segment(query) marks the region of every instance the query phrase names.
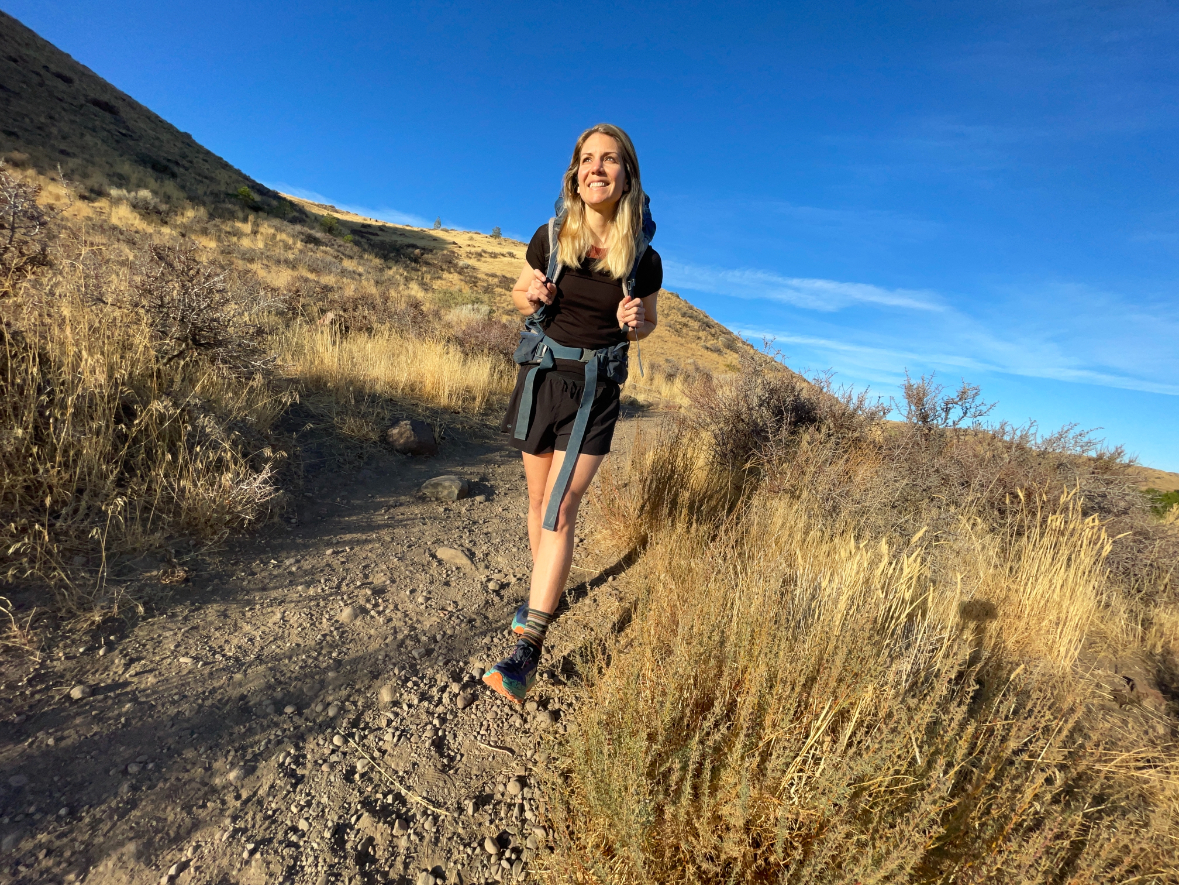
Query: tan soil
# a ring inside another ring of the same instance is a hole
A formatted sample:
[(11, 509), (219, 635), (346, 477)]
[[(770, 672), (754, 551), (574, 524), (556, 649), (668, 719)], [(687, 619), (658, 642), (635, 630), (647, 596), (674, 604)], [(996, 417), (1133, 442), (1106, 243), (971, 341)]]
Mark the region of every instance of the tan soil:
[[(357, 472), (320, 474), (304, 489), (295, 526), (274, 523), (258, 535), (178, 562), (192, 578), (171, 588), (160, 584), (178, 564), (140, 563), (139, 586), (154, 586), (154, 602), (140, 622), (52, 636), (39, 661), (10, 655), (0, 674), (0, 837), (8, 840), (0, 860), (0, 882), (175, 883), (303, 883), (418, 882), (426, 870), (448, 883), (492, 881), (497, 867), (483, 847), (489, 835), (529, 870), (537, 852), (526, 844), (545, 816), (528, 776), (562, 723), (562, 690), (583, 623), (601, 621), (618, 597), (620, 566), (610, 568), (579, 549), (568, 598), (574, 607), (555, 621), (535, 691), (536, 710), (521, 710), (484, 687), (471, 670), (498, 660), (513, 644), (506, 631), (514, 609), (526, 596), (530, 562), (525, 526), (526, 491), (519, 457), (496, 432), (477, 430), (444, 442), (439, 458), (413, 459), (385, 453)], [(471, 481), (471, 497), (451, 504), (428, 500), (417, 491), (426, 479), (451, 472)], [(478, 573), (440, 563), (434, 552), (445, 545), (468, 553)], [(517, 798), (504, 790), (512, 776), (521, 776), (525, 791)], [(348, 605), (362, 613), (351, 625), (339, 618)], [(76, 685), (90, 687), (91, 697), (70, 698)], [(461, 710), (457, 698), (469, 692), (475, 702)], [(382, 686), (392, 686), (389, 704), (378, 700)], [(409, 825), (408, 835), (393, 834), (398, 819)]]

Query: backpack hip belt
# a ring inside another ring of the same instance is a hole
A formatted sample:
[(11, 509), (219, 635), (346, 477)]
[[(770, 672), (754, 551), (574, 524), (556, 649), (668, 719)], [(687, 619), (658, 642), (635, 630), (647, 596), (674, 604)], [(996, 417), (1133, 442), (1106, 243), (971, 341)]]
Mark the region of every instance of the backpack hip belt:
[(531, 325), (520, 335), (531, 337), (531, 341), (523, 341), (517, 351), (517, 362), (525, 365), (535, 363), (526, 375), (514, 431), (514, 439), (526, 439), (532, 421), (535, 398), (535, 383), (538, 373), (555, 368), (555, 359), (575, 360), (584, 364), (585, 377), (583, 391), (563, 460), (552, 490), (542, 525), (547, 530), (556, 531), (560, 505), (568, 488), (572, 473), (578, 459), (595, 397), (597, 384), (600, 377), (619, 383), (625, 381), (627, 342), (596, 349), (586, 349), (562, 345), (545, 335), (541, 329)]

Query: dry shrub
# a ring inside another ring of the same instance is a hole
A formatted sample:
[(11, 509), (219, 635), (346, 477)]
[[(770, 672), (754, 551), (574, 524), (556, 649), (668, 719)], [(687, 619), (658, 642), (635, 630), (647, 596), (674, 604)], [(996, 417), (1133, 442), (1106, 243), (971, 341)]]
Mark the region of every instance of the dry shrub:
[(27, 182), (8, 171), (0, 161), (0, 297), (11, 296), (21, 282), (49, 263), (48, 227), (57, 213), (38, 204), (41, 188), (36, 182)]
[[(819, 501), (749, 489), (743, 507), (710, 523), (685, 512), (658, 525), (635, 572), (636, 612), (629, 628), (605, 648), (582, 690), (547, 791), (558, 845), (544, 876), (552, 882), (650, 883), (809, 882), (1061, 882), (1174, 881), (1179, 818), (1179, 755), (1171, 741), (1140, 726), (1137, 711), (1109, 709), (1077, 663), (1084, 641), (1099, 628), (1121, 635), (1133, 626), (1117, 623), (1116, 589), (1103, 565), (1111, 542), (1098, 521), (1082, 512), (1077, 496), (1019, 501), (1001, 526), (962, 512), (954, 538), (915, 537), (865, 541), (848, 521), (829, 521)], [(637, 450), (632, 468), (611, 484), (640, 483), (654, 464), (669, 464), (661, 480), (689, 487), (710, 457), (708, 437), (671, 439), (702, 452)], [(795, 458), (823, 460), (827, 450), (795, 448)], [(958, 576), (938, 578), (953, 563)]]
[(26, 282), (21, 297), (7, 302), (0, 339), (0, 541), (3, 545), (2, 578), (48, 589), (57, 610), (77, 613), (109, 609), (117, 593), (110, 582), (110, 568), (127, 555), (158, 547), (176, 535), (212, 539), (254, 524), (267, 516), (279, 497), (276, 472), (286, 455), (270, 445), (269, 427), (287, 403), (261, 372), (247, 372), (256, 352), (232, 337), (239, 325), (219, 330), (211, 327), (233, 313), (227, 293), (217, 290), (218, 273), (197, 263), (191, 252), (152, 252), (152, 272), (138, 276), (133, 289), (92, 242), (66, 237), (55, 246), (59, 253), (49, 271)]
[(449, 315), (451, 335), (454, 341), (466, 353), (495, 355), (506, 361), (510, 361), (518, 343), (519, 324), (508, 323), (481, 313), (451, 311)]
[(184, 241), (178, 245), (153, 244), (138, 259), (127, 302), (140, 313), (155, 342), (158, 358), (164, 366), (186, 358), (194, 358), (235, 374), (253, 376), (274, 362), (264, 351), (262, 327), (251, 319), (251, 314), (264, 310), (267, 305), (255, 299), (248, 305), (229, 293), (226, 268), (201, 260), (193, 243)]
[(1104, 654), (1152, 661), (1161, 691), (1175, 688), (1178, 618), (1165, 581), (1146, 585), (1118, 557), (1146, 527), (1118, 456), (1086, 451), (1088, 437), (1071, 429), (1043, 440), (1033, 429), (982, 429), (977, 390), (967, 385), (947, 394), (925, 378), (911, 422), (889, 423), (866, 399), (785, 375), (712, 380), (689, 390), (695, 409), (673, 421), (651, 447), (636, 444), (629, 464), (604, 470), (590, 512), (599, 536), (647, 545), (634, 570), (634, 618), (620, 635), (599, 641), (546, 790), (558, 843), (544, 876), (552, 882), (898, 882), (1164, 882), (1179, 878), (1179, 753), (1165, 708), (1116, 699), (1093, 665)]

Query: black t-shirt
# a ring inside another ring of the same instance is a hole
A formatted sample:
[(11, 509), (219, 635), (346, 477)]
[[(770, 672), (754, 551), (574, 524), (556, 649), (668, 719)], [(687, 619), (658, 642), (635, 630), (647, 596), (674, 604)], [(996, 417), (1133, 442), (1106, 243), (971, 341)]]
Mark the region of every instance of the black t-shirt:
[[(561, 274), (546, 330), (547, 334), (555, 341), (566, 346), (595, 349), (626, 341), (626, 335), (619, 327), (616, 312), (622, 297), (622, 282), (593, 269), (596, 260), (587, 258), (579, 268), (568, 267)], [(657, 292), (662, 286), (663, 273), (660, 256), (649, 246), (640, 261), (632, 296), (643, 298)], [(532, 268), (547, 272), (549, 252), (548, 227), (546, 223), (537, 229), (527, 248), (526, 260)]]

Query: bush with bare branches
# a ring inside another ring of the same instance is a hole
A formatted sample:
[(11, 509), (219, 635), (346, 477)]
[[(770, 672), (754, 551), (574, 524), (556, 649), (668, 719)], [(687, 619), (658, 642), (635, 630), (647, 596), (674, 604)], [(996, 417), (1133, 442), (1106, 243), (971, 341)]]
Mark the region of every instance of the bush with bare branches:
[(19, 283), (49, 263), (49, 226), (57, 213), (37, 202), (41, 192), (40, 184), (27, 182), (9, 172), (0, 161), (0, 297), (11, 296)]
[(164, 366), (187, 357), (198, 357), (236, 374), (252, 374), (270, 366), (274, 361), (263, 350), (264, 330), (250, 319), (250, 313), (264, 306), (256, 303), (248, 307), (231, 297), (226, 280), (228, 271), (218, 265), (200, 260), (195, 243), (176, 245), (153, 244), (139, 259), (130, 291), (130, 302), (143, 316), (155, 339), (158, 354)]

